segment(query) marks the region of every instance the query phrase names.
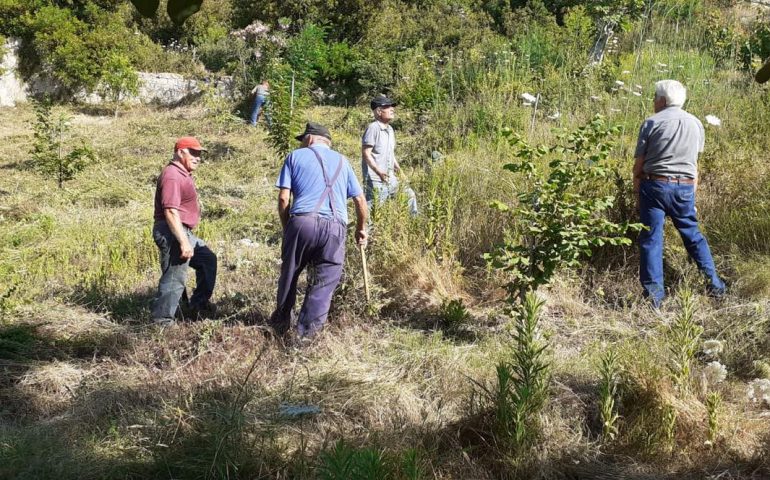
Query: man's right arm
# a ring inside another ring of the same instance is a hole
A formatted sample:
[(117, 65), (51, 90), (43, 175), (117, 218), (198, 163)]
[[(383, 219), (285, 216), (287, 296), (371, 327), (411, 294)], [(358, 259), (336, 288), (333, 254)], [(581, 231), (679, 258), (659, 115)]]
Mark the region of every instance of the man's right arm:
[(286, 188), (280, 188), (278, 196), (278, 212), (281, 223), (284, 230), (289, 220), (290, 194), (291, 190)]
[(179, 243), (181, 252), (180, 257), (183, 261), (192, 258), (194, 251), (189, 243), (188, 238), (181, 221), (178, 210), (174, 208), (164, 208), (164, 217), (172, 233)]
[(362, 156), (368, 167), (374, 171), (380, 178), (383, 182), (387, 182), (387, 173), (380, 170), (372, 154), (373, 147), (368, 145), (362, 145)]
[(366, 199), (364, 194), (360, 194), (353, 199), (356, 215), (356, 228), (355, 237), (357, 244), (366, 246), (368, 238), (368, 235), (366, 231), (366, 227), (368, 216), (368, 208)]

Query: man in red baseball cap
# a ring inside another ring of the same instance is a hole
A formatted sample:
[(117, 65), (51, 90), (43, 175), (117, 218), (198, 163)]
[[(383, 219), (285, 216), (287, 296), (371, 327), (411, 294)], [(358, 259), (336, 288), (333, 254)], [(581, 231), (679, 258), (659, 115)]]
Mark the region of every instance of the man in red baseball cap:
[(193, 234), (193, 230), (200, 222), (200, 211), (197, 193), (192, 174), (198, 167), (202, 154), (206, 151), (195, 137), (180, 137), (175, 144), (171, 162), (163, 169), (156, 186), (153, 234), (153, 238), (159, 249), (162, 274), (152, 310), (153, 321), (160, 325), (171, 325), (174, 321), (180, 299), (187, 294), (185, 286), (188, 266), (196, 270), (196, 287), (189, 301), (194, 318), (202, 314), (214, 314), (216, 308), (210, 301), (216, 281), (217, 265), (217, 257), (203, 241)]

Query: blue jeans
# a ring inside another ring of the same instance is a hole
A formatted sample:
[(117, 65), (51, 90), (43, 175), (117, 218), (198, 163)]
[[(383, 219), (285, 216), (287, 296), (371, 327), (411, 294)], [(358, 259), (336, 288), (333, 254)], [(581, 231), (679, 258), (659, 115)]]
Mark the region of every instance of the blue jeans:
[[(390, 182), (387, 184), (380, 182), (374, 183), (367, 177), (364, 190), (370, 213), (375, 206), (374, 199), (377, 198), (377, 206), (382, 204), (391, 197), (395, 197), (398, 193), (399, 187), (399, 182), (394, 176), (390, 176)], [(411, 215), (416, 215), (419, 213), (415, 191), (408, 187), (404, 187), (404, 191), (407, 196), (407, 204)]]
[[(260, 95), (256, 95), (253, 103), (252, 108), (250, 115), (250, 121), (249, 123), (253, 126), (255, 126), (258, 120), (260, 115), (263, 108), (266, 104), (267, 100), (266, 96)], [(266, 111), (265, 113), (265, 117), (268, 127), (271, 123), (271, 120)]]
[(179, 244), (166, 222), (156, 222), (153, 228), (153, 238), (159, 249), (159, 256), (162, 275), (159, 282), (158, 291), (152, 307), (152, 319), (174, 319), (179, 302), (186, 290), (185, 284), (187, 276), (188, 266), (193, 268), (196, 272), (196, 286), (190, 301), (190, 306), (194, 308), (205, 305), (211, 297), (215, 286), (217, 271), (217, 257), (202, 240), (193, 235), (189, 229), (185, 229), (190, 244), (194, 250), (192, 259), (184, 260), (180, 259), (181, 249)]
[(663, 272), (663, 234), (665, 218), (668, 215), (679, 232), (687, 252), (707, 279), (709, 292), (719, 296), (725, 292), (725, 284), (718, 276), (708, 244), (698, 227), (695, 206), (695, 190), (693, 185), (681, 184), (662, 181), (644, 180), (640, 184), (639, 205), (641, 222), (650, 229), (641, 231), (639, 236), (640, 256), (640, 280), (646, 297), (650, 298), (654, 306), (658, 306), (665, 296)]

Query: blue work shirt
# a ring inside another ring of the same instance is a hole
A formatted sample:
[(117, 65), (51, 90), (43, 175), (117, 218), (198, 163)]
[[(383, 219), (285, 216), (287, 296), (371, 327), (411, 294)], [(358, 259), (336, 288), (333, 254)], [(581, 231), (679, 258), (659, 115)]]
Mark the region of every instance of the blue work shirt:
[[(293, 200), (290, 210), (291, 215), (312, 214), (320, 197), (326, 188), (324, 177), (321, 167), (313, 151), (309, 148), (303, 148), (292, 151), (286, 158), (276, 183), (277, 188), (291, 189)], [(327, 177), (331, 180), (340, 162), (344, 162), (338, 177), (333, 186), (333, 193), (334, 207), (338, 219), (347, 224), (348, 220), (347, 209), (347, 199), (362, 195), (362, 189), (347, 159), (324, 144), (317, 144), (312, 145), (322, 158)], [(333, 217), (330, 200), (328, 196), (318, 211), (318, 216)]]

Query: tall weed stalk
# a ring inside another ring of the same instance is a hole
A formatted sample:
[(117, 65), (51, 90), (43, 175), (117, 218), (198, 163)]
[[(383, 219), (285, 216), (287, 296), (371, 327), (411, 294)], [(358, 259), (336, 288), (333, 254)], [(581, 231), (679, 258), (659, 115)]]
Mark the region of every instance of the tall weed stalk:
[(497, 390), (495, 394), (495, 429), (497, 437), (517, 451), (530, 444), (537, 436), (536, 418), (547, 400), (551, 382), (551, 364), (547, 354), (548, 344), (542, 339), (539, 324), (539, 316), (543, 303), (533, 293), (529, 293), (518, 309), (514, 332), (514, 348), (512, 361), (498, 363), (497, 370)]
[(680, 311), (666, 333), (670, 358), (669, 369), (672, 381), (681, 391), (689, 390), (693, 362), (698, 349), (700, 338), (704, 329), (695, 321), (694, 316), (696, 309), (695, 297), (689, 288), (685, 288), (680, 291), (678, 299)]
[(599, 368), (600, 378), (599, 390), (600, 392), (600, 412), (602, 424), (602, 436), (605, 441), (614, 440), (618, 433), (618, 429), (617, 424), (620, 417), (617, 413), (616, 406), (616, 402), (619, 379), (621, 368), (619, 364), (617, 352), (613, 349), (608, 349), (601, 357)]

